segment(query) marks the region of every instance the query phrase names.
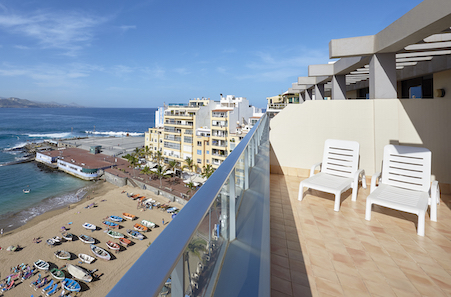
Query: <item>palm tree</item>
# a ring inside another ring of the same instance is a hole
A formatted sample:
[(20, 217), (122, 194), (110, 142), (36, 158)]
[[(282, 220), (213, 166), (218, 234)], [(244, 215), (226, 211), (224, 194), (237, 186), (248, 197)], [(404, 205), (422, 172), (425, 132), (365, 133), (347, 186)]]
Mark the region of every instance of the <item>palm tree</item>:
[(155, 176), (160, 180), (160, 189), (162, 186), (162, 179), (165, 178), (169, 177), (170, 176), (166, 174), (167, 169), (160, 165), (158, 165), (156, 169), (157, 169), (156, 171), (152, 171)]
[(187, 164), (183, 166), (182, 169), (189, 168), (187, 169), (191, 172), (194, 172), (197, 167), (197, 165), (195, 164), (193, 159), (189, 157), (186, 157), (185, 161), (183, 161)]
[[(169, 162), (167, 166), (167, 169), (174, 172), (174, 173), (173, 177), (175, 177), (176, 170), (179, 169), (179, 163), (177, 161), (173, 160), (169, 161)], [(171, 180), (174, 181), (174, 178)]]
[(215, 170), (211, 164), (207, 164), (207, 165), (203, 167), (203, 174), (202, 172), (201, 176), (208, 179), (214, 172)]
[(133, 169), (133, 174), (135, 177), (135, 168), (139, 161), (138, 157), (133, 153), (134, 154), (128, 154), (123, 157), (128, 161), (129, 161), (130, 165)]
[(194, 254), (195, 255), (201, 260), (201, 252), (202, 252), (206, 251), (207, 241), (201, 238), (196, 238), (191, 240), (187, 247), (188, 251)]
[(152, 173), (153, 172), (149, 170), (151, 169), (147, 166), (145, 166), (141, 171), (142, 174), (148, 175)]
[(188, 194), (196, 189), (196, 187), (192, 181), (191, 181), (185, 185), (189, 188), (187, 192), (187, 195), (190, 195)]
[(158, 151), (154, 153), (153, 156), (154, 160), (156, 161), (158, 165), (160, 165), (162, 158), (163, 160), (163, 156), (161, 152), (162, 151)]
[(149, 156), (153, 155), (152, 154), (152, 152), (148, 146), (146, 146), (142, 149), (142, 153), (146, 159), (147, 160)]

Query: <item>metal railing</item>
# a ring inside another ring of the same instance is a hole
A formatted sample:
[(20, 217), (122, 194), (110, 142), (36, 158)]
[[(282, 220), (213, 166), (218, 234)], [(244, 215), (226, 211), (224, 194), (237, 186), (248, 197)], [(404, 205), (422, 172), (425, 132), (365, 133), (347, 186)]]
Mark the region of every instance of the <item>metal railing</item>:
[[(109, 293), (108, 296), (156, 296), (168, 294), (172, 297), (197, 296), (213, 296), (217, 285), (223, 285), (219, 278), (224, 265), (224, 261), (228, 248), (237, 239), (237, 217), (241, 202), (247, 200), (246, 193), (250, 186), (251, 168), (256, 164), (257, 156), (262, 139), (269, 139), (269, 120), (265, 114), (208, 180), (197, 192), (173, 220), (133, 265)], [(269, 292), (265, 296), (269, 296), (270, 273), (265, 271), (265, 278), (256, 286), (265, 288), (255, 288)], [(269, 211), (266, 212), (268, 222), (263, 233), (269, 233)], [(267, 251), (269, 259), (269, 238), (263, 251)], [(253, 268), (247, 273), (255, 273), (259, 268)], [(255, 192), (251, 187), (250, 196), (255, 196)], [(269, 153), (269, 144), (264, 146)], [(257, 169), (255, 174), (261, 173), (261, 169)], [(255, 255), (255, 248), (250, 252)], [(267, 173), (269, 179), (269, 162)], [(261, 267), (269, 268), (269, 264)], [(269, 191), (269, 180), (267, 186)]]

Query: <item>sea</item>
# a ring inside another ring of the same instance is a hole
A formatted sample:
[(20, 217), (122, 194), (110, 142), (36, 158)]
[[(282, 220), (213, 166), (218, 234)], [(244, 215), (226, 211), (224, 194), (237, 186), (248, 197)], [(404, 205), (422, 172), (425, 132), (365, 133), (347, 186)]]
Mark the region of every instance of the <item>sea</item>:
[[(78, 137), (125, 137), (144, 136), (144, 132), (153, 127), (156, 108), (0, 108), (0, 227), (6, 232), (21, 226), (33, 218), (48, 211), (66, 206), (73, 203), (80, 201), (93, 185), (93, 182), (85, 181), (59, 171), (50, 171), (40, 169), (35, 162), (10, 165), (4, 165), (24, 157), (23, 153), (16, 150), (30, 142), (42, 142), (49, 139), (60, 139)], [(24, 193), (23, 189), (30, 189), (30, 193)]]

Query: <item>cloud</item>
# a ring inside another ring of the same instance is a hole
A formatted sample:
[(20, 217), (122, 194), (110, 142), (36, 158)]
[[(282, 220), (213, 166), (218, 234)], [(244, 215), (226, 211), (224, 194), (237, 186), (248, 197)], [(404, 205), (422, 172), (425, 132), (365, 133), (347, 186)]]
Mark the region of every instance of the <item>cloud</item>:
[(124, 32), (125, 32), (131, 29), (136, 29), (136, 26), (134, 25), (125, 25), (118, 27)]
[(25, 50), (31, 49), (29, 48), (31, 47), (20, 45), (15, 45), (14, 47), (18, 49)]
[(93, 29), (108, 20), (108, 18), (89, 15), (85, 13), (73, 12), (58, 12), (39, 11), (26, 15), (0, 13), (0, 28), (8, 33), (17, 34), (37, 41), (38, 45), (42, 48), (49, 48), (63, 50), (65, 55), (72, 56), (76, 56), (80, 50), (90, 45), (94, 37)]
[(187, 75), (191, 73), (190, 71), (185, 68), (178, 68), (174, 69), (175, 72), (181, 75)]

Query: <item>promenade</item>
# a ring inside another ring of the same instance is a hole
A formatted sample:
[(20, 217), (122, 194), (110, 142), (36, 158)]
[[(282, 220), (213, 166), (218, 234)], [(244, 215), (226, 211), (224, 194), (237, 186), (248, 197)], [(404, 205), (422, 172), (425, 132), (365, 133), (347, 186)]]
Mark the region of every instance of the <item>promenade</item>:
[(68, 147), (74, 147), (89, 151), (92, 146), (101, 146), (101, 153), (106, 155), (113, 156), (120, 156), (125, 155), (134, 151), (136, 147), (140, 148), (144, 146), (144, 137), (138, 136), (134, 136), (132, 137), (92, 137), (77, 139), (71, 139), (63, 140), (59, 141), (60, 145)]

